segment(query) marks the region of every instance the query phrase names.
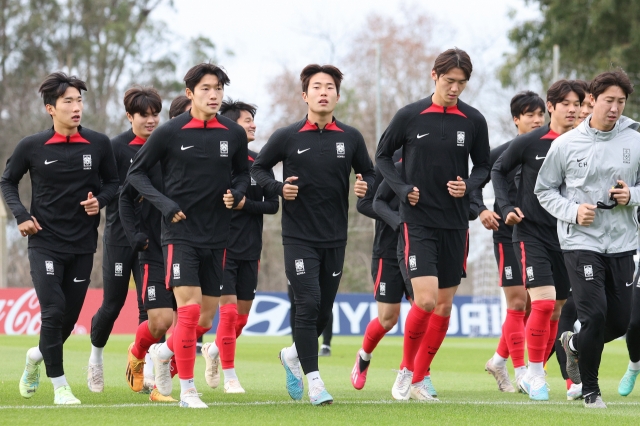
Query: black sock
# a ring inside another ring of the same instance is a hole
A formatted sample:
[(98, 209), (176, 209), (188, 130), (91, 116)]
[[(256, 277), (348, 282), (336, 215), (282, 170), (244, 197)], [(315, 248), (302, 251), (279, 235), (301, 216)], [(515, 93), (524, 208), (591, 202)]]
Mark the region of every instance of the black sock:
[(370, 360), (368, 361), (363, 360), (361, 356), (360, 355), (358, 356), (359, 360), (359, 368), (360, 372), (362, 372), (366, 370), (370, 364)]

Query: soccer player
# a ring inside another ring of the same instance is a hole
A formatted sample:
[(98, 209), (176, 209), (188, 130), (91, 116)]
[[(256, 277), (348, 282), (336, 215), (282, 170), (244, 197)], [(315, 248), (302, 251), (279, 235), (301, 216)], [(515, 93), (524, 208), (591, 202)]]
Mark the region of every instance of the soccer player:
[[(507, 306), (506, 316), (498, 346), (494, 355), (485, 365), (485, 370), (494, 376), (500, 392), (516, 392), (510, 380), (506, 365), (507, 359), (511, 356), (517, 379), (526, 373), (524, 358), (524, 338), (527, 313), (527, 292), (523, 285), (522, 277), (512, 242), (512, 226), (506, 224), (502, 218), (500, 208), (496, 200), (492, 211), (485, 206), (483, 201), (482, 190), (489, 181), (490, 175), (481, 187), (470, 194), (471, 199), (480, 205), (480, 220), (485, 228), (493, 231), (494, 253), (498, 266), (499, 284), (505, 295)], [(532, 91), (525, 91), (517, 94), (512, 98), (510, 104), (511, 114), (519, 135), (525, 134), (544, 125), (545, 104), (542, 98)], [(507, 174), (509, 202), (515, 205), (517, 189), (515, 181), (518, 167)], [(511, 140), (491, 150), (490, 161), (492, 166), (513, 141)]]
[[(210, 388), (216, 388), (220, 381), (218, 366), (220, 361), (224, 374), (224, 393), (245, 393), (237, 377), (234, 365), (236, 341), (247, 323), (249, 314), (256, 292), (262, 244), (263, 214), (276, 214), (279, 208), (278, 193), (265, 191), (251, 177), (251, 184), (241, 202), (234, 208), (226, 251), (226, 257), (220, 301), (220, 315), (215, 342), (203, 345), (202, 352), (206, 362), (205, 378)], [(244, 128), (247, 142), (254, 142), (256, 127), (254, 120), (257, 107), (243, 102), (230, 100), (221, 103), (220, 114), (232, 120)], [(252, 166), (258, 153), (248, 150), (248, 166)]]
[[(282, 349), (279, 356), (285, 370), (289, 395), (296, 400), (302, 399), (303, 387), (301, 367), (307, 377), (310, 401), (314, 405), (332, 404), (333, 398), (326, 390), (318, 370), (318, 339), (329, 319), (342, 274), (347, 237), (349, 178), (352, 167), (357, 175), (353, 191), (361, 199), (374, 182), (374, 169), (363, 138), (359, 131), (335, 119), (333, 113), (340, 96), (340, 85), (344, 74), (335, 66), (311, 64), (305, 67), (300, 74), (303, 100), (309, 105), (306, 119), (277, 130), (262, 149), (252, 168), (252, 173), (257, 182), (268, 191), (277, 193), (283, 197), (282, 230), (284, 250), (285, 272), (293, 290), (296, 308), (294, 344), (290, 347)], [(279, 161), (283, 162), (284, 183), (276, 181), (270, 171)]]
[[(103, 300), (101, 306), (92, 318), (91, 327), (91, 353), (87, 369), (87, 382), (89, 390), (93, 392), (102, 392), (104, 388), (103, 361), (103, 352), (114, 325), (126, 300), (131, 275), (133, 275), (139, 297), (139, 322), (145, 321), (146, 314), (142, 302), (142, 283), (137, 253), (128, 240), (120, 220), (118, 197), (114, 197), (106, 208), (106, 223), (104, 233), (103, 258)], [(123, 99), (127, 118), (131, 124), (131, 128), (110, 140), (118, 169), (119, 182), (123, 184), (134, 156), (159, 124), (159, 114), (162, 108), (162, 99), (154, 88), (134, 87), (126, 91)]]
[(180, 95), (173, 100), (170, 106), (169, 113), (169, 118), (172, 119), (180, 115), (184, 112), (188, 111), (191, 107), (191, 99), (184, 95)]
[[(97, 242), (100, 209), (109, 203), (118, 190), (119, 180), (110, 142), (107, 136), (80, 126), (83, 109), (82, 91), (87, 91), (85, 82), (57, 71), (47, 76), (39, 89), (47, 112), (52, 118), (53, 128), (25, 138), (19, 142), (8, 161), (0, 183), (5, 200), (16, 219), (21, 236), (28, 237), (28, 252), (32, 279), (41, 309), (41, 328), (39, 345), (28, 350), (25, 369), (19, 385), (20, 393), (24, 398), (31, 398), (39, 387), (41, 361), (45, 363), (47, 376), (51, 378), (54, 388), (54, 404), (69, 405), (81, 403), (73, 394), (64, 374), (63, 361), (63, 344), (71, 333), (79, 316), (89, 284)], [(27, 171), (30, 175), (32, 190), (31, 209), (29, 213), (19, 198), (18, 184)]]
[[(232, 209), (242, 200), (250, 179), (247, 166), (247, 146), (245, 130), (236, 123), (218, 114), (229, 78), (223, 70), (216, 65), (205, 63), (192, 67), (185, 76), (186, 94), (193, 103), (190, 111), (170, 120), (156, 130), (135, 157), (128, 176), (129, 181), (139, 193), (162, 212), (162, 240), (165, 269), (165, 285), (172, 288), (177, 304), (177, 324), (173, 333), (165, 343), (151, 346), (149, 350), (154, 364), (156, 385), (161, 394), (168, 396), (172, 387), (169, 364), (174, 353), (181, 387), (180, 407), (206, 408), (195, 388), (193, 377), (196, 352), (196, 339), (211, 328), (220, 295), (223, 267)], [(149, 180), (149, 172), (159, 161), (162, 168), (163, 191), (158, 191)]]
[(586, 117), (593, 113), (593, 106), (590, 99), (590, 82), (582, 80), (575, 80), (576, 83), (579, 84), (585, 93), (585, 97), (580, 107), (580, 111), (576, 121), (575, 128), (586, 119)]
[(542, 206), (557, 219), (557, 232), (563, 252), (581, 327), (580, 333), (564, 332), (561, 338), (567, 357), (567, 372), (574, 383), (582, 383), (585, 408), (606, 408), (601, 396), (598, 380), (598, 372), (604, 344), (625, 334), (630, 321), (634, 265), (633, 256), (637, 248), (637, 234), (636, 207), (640, 205), (640, 151), (636, 147), (640, 142), (640, 136), (637, 131), (640, 124), (622, 115), (628, 97), (634, 90), (626, 74), (620, 70), (599, 74), (591, 83), (589, 93), (594, 108), (592, 114), (577, 128), (556, 140), (547, 154), (537, 179), (535, 192)]
[[(377, 164), (385, 180), (400, 199), (400, 216), (403, 223), (401, 234), (405, 248), (405, 264), (413, 287), (414, 301), (406, 320), (402, 363), (392, 390), (394, 399), (406, 400), (411, 398), (423, 401), (436, 400), (428, 392), (423, 380), (435, 355), (446, 335), (453, 298), (463, 275), (468, 238), (469, 192), (480, 186), (489, 173), (489, 142), (486, 122), (482, 114), (459, 99), (472, 73), (472, 63), (467, 53), (455, 47), (442, 53), (436, 59), (431, 74), (435, 84), (435, 92), (430, 96), (400, 109), (384, 133), (377, 149)], [(400, 174), (394, 167), (392, 155), (399, 148), (403, 149), (403, 170)], [(469, 156), (473, 162), (473, 170), (469, 175)]]
[[(538, 172), (553, 141), (560, 135), (572, 129), (585, 94), (580, 85), (571, 80), (558, 80), (547, 90), (547, 109), (551, 117), (550, 123), (515, 139), (494, 164), (491, 176), (498, 205), (506, 224), (513, 225), (513, 246), (521, 268), (522, 278), (531, 299), (531, 313), (526, 326), (525, 334), (529, 365), (527, 373), (516, 377), (518, 387), (533, 400), (548, 400), (548, 389), (545, 377), (544, 364), (552, 350), (555, 340), (562, 307), (569, 294), (570, 284), (555, 228), (557, 220), (543, 209), (533, 192)], [(521, 173), (515, 204), (510, 200), (508, 174), (519, 168)]]

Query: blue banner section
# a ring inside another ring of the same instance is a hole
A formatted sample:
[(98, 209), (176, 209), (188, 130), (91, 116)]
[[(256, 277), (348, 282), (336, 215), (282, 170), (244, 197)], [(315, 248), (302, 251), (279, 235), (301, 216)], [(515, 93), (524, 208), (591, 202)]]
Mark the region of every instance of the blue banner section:
[[(493, 298), (466, 296), (455, 296), (449, 328), (447, 335), (465, 337), (494, 337), (500, 335), (502, 326), (500, 298)], [(269, 335), (273, 336), (290, 334), (290, 304), (287, 293), (265, 293), (261, 292), (256, 294), (247, 325), (244, 329), (243, 334), (248, 335)], [(377, 305), (371, 294), (337, 294), (333, 309), (334, 316), (333, 329), (334, 335), (363, 335), (369, 321), (377, 316)], [(410, 307), (409, 303), (405, 301), (401, 304), (401, 314), (399, 323), (388, 333), (394, 335), (402, 335), (404, 331), (404, 323)], [(210, 332), (214, 333), (217, 328), (218, 315)]]

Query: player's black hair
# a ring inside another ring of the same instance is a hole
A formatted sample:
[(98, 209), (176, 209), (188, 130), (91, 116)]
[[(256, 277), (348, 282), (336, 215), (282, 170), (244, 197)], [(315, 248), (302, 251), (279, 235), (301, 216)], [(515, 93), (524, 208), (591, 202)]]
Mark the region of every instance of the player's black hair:
[(199, 84), (202, 79), (205, 75), (214, 75), (217, 77), (218, 81), (221, 86), (229, 85), (230, 80), (224, 70), (216, 65), (209, 63), (201, 63), (191, 68), (184, 76), (185, 86), (193, 92), (195, 90), (195, 86)]
[(251, 114), (252, 117), (254, 117), (258, 108), (254, 105), (239, 101), (229, 98), (223, 102), (219, 111), (221, 115), (222, 115), (236, 122), (240, 117), (242, 111), (246, 111)]
[(47, 76), (39, 88), (39, 92), (43, 99), (45, 105), (49, 105), (56, 106), (57, 99), (64, 95), (64, 94), (69, 87), (75, 87), (82, 95), (82, 91), (87, 91), (86, 83), (75, 76), (69, 76), (62, 72), (54, 72)]
[(188, 97), (184, 95), (180, 95), (174, 99), (171, 103), (169, 111), (169, 118), (171, 119), (185, 112), (187, 108), (191, 106), (191, 101)]
[(146, 87), (136, 86), (127, 90), (125, 93), (123, 102), (125, 107), (126, 112), (133, 116), (136, 113), (138, 113), (144, 117), (150, 109), (154, 115), (162, 111), (162, 100), (157, 90), (151, 87)]
[(544, 114), (546, 111), (545, 102), (536, 92), (528, 90), (517, 93), (511, 100), (510, 104), (511, 114), (513, 118), (518, 118), (526, 113), (535, 111), (539, 108)]

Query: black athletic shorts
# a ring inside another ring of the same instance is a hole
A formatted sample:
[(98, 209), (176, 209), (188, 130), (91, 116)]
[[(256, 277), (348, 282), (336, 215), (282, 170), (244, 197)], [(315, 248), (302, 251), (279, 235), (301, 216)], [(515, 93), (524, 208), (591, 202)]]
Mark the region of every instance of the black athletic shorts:
[(149, 262), (143, 263), (141, 260), (140, 267), (142, 278), (142, 297), (145, 309), (147, 310), (162, 308), (168, 308), (177, 309), (176, 302), (172, 290), (168, 288), (165, 283), (165, 273), (163, 264), (154, 262)]
[(519, 260), (514, 251), (513, 243), (494, 243), (494, 252), (498, 267), (499, 281), (499, 286), (501, 287), (522, 286), (523, 284)]
[(238, 300), (254, 300), (257, 287), (260, 260), (239, 260), (226, 258), (225, 267), (223, 277), (223, 286), (221, 292), (222, 295), (236, 295)]
[(409, 300), (411, 296), (410, 290), (406, 288), (404, 279), (401, 272), (400, 265), (396, 259), (372, 258), (371, 272), (374, 283), (374, 296), (376, 301), (385, 303), (394, 304), (401, 303), (403, 295)]
[(165, 284), (167, 288), (183, 286), (194, 286), (201, 287), (202, 294), (205, 296), (220, 297), (221, 293), (226, 249), (218, 249), (198, 248), (186, 245), (178, 244), (171, 244), (163, 246), (166, 272), (165, 275)]
[(466, 257), (468, 249), (468, 229), (446, 229), (432, 228), (420, 225), (404, 223), (401, 237), (404, 245), (405, 265), (410, 278), (414, 278), (426, 276), (434, 276), (438, 278), (439, 289), (448, 288), (459, 285), (466, 270)]
[(522, 279), (527, 289), (546, 286), (555, 286), (556, 292), (556, 300), (567, 300), (571, 287), (564, 259), (562, 252), (550, 250), (548, 250), (544, 244), (531, 242), (513, 242), (514, 250), (520, 264)]

